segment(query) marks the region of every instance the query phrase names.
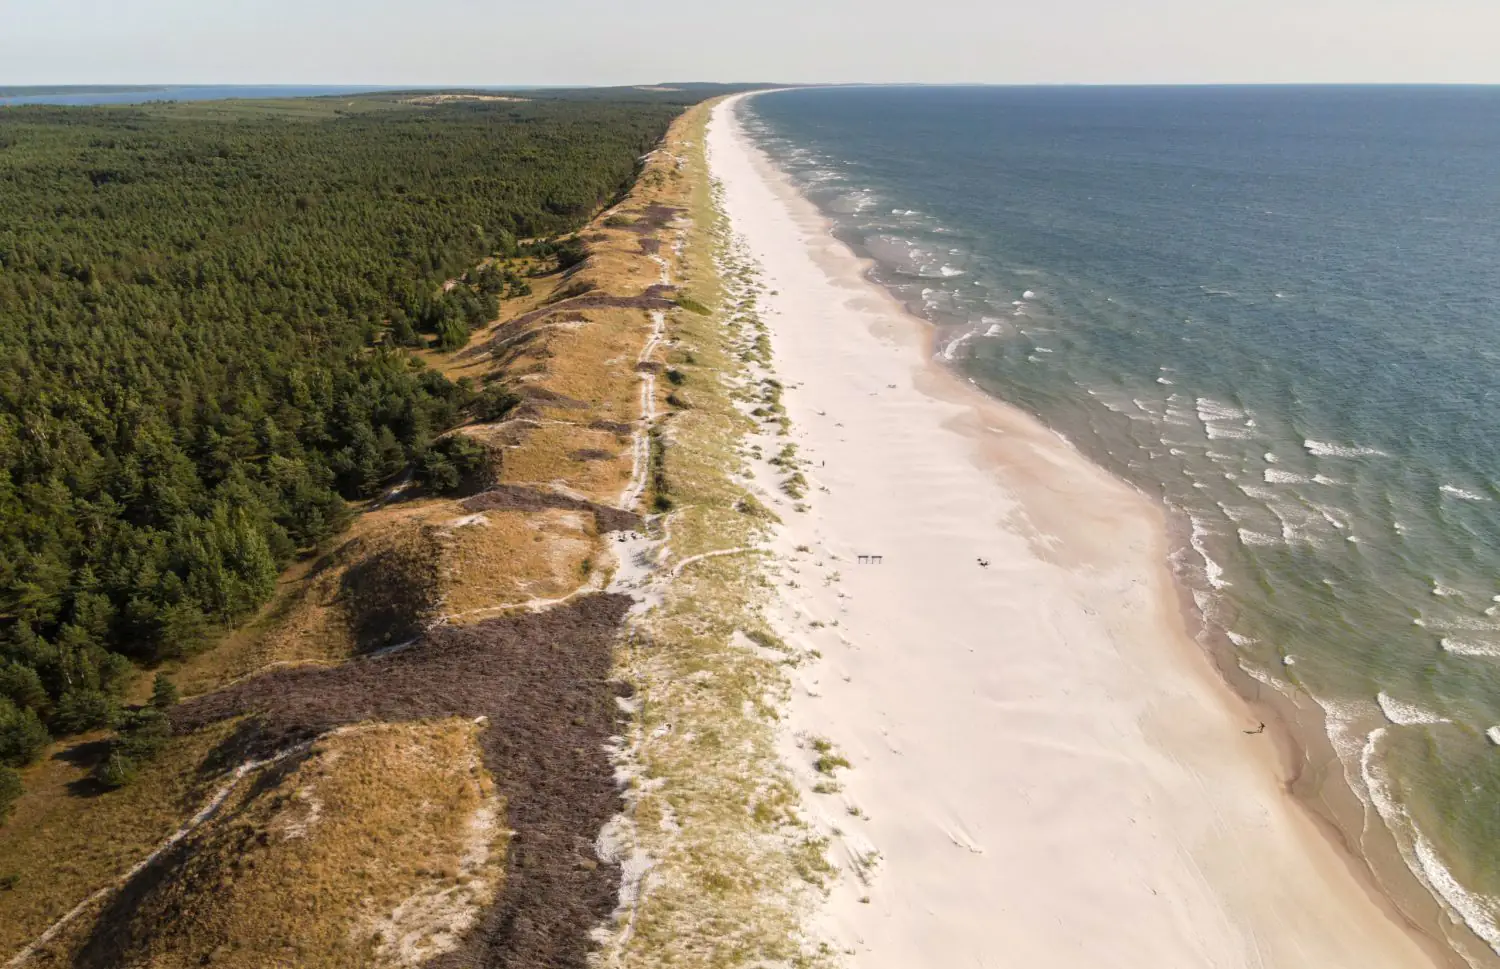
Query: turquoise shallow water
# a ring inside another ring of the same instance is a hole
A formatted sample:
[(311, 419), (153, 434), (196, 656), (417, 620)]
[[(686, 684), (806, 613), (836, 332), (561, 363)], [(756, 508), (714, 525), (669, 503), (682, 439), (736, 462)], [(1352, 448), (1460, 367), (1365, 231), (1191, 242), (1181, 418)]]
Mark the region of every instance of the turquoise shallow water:
[(854, 245), (876, 259), (875, 277), (941, 328), (945, 357), (991, 392), (1034, 412), (1102, 463), (1168, 504), (1184, 524), (1174, 564), (1208, 622), (1228, 638), (1241, 668), (1280, 692), (1317, 701), (1351, 789), (1394, 834), (1408, 867), (1476, 935), (1455, 940), (1474, 955), (1500, 949), (1500, 745), (1500, 697), (1500, 301), (1500, 88), (862, 88), (790, 91), (754, 99), (746, 112), (752, 132)]

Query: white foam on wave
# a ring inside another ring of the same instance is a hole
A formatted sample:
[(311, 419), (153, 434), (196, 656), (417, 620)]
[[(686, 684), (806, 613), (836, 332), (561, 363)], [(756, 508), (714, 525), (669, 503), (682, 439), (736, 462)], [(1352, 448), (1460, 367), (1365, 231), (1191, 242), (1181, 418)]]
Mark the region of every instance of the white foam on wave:
[(1204, 424), (1206, 436), (1211, 440), (1244, 440), (1252, 437), (1251, 433), (1243, 426), (1219, 422)]
[(1001, 324), (994, 323), (990, 324), (984, 335), (987, 337), (994, 337), (999, 335), (1003, 332)]
[(938, 271), (939, 275), (948, 278), (965, 275), (965, 271), (948, 265), (942, 265)]
[(1379, 743), (1387, 733), (1387, 728), (1377, 728), (1369, 733), (1360, 753), (1360, 780), (1365, 793), (1361, 798), (1372, 805), (1385, 825), (1396, 837), (1398, 849), (1409, 869), (1444, 905), (1456, 919), (1460, 919), (1500, 956), (1500, 929), (1492, 910), (1500, 906), (1500, 900), (1477, 895), (1464, 888), (1442, 862), (1433, 845), (1413, 822), (1406, 810), (1398, 803), (1377, 761)]
[(1022, 298), (1025, 300), (1031, 300), (1036, 298), (1036, 293), (1031, 290), (1027, 290), (1023, 292)]
[(1342, 445), (1307, 439), (1303, 443), (1304, 448), (1314, 456), (1331, 457), (1385, 456), (1385, 452), (1375, 448), (1347, 445)]
[[(1363, 702), (1332, 700), (1312, 694), (1314, 700), (1323, 711), (1327, 735), (1344, 769), (1346, 781), (1362, 802), (1369, 804), (1367, 786), (1353, 766), (1358, 765), (1361, 754), (1368, 742), (1368, 734), (1357, 725), (1372, 721), (1376, 713), (1373, 707)], [(1290, 664), (1291, 656), (1283, 662)]]
[(1500, 746), (1500, 726), (1490, 726), (1485, 732), (1488, 739), (1495, 745)]
[(1302, 475), (1273, 468), (1266, 468), (1263, 473), (1264, 481), (1271, 484), (1303, 484), (1308, 483), (1312, 480)]
[(975, 331), (969, 331), (955, 339), (946, 345), (942, 351), (942, 355), (945, 360), (952, 361), (963, 345), (975, 336)]
[(1294, 695), (1294, 690), (1290, 685), (1266, 673), (1247, 664), (1242, 660), (1238, 660), (1238, 666), (1243, 672), (1262, 684), (1271, 688), (1284, 696), (1290, 697)]
[(1224, 579), (1222, 567), (1208, 554), (1204, 540), (1209, 533), (1206, 526), (1195, 516), (1190, 519), (1192, 523), (1192, 531), (1190, 539), (1190, 544), (1204, 562), (1205, 576), (1210, 586), (1217, 590), (1222, 590), (1231, 584)]
[(1414, 704), (1397, 699), (1382, 691), (1377, 694), (1377, 702), (1383, 714), (1392, 724), (1405, 726), (1429, 724), (1450, 723), (1450, 720), (1428, 711)]
[(1420, 831), (1413, 826), (1413, 849), (1426, 882), (1496, 954), (1500, 956), (1500, 925), (1496, 919), (1491, 907), (1500, 907), (1500, 900), (1470, 892), (1462, 886), (1440, 859), (1434, 847)]
[(1443, 484), (1440, 488), (1441, 492), (1456, 498), (1469, 501), (1488, 501), (1489, 499), (1484, 495), (1449, 484)]
[(1335, 530), (1347, 531), (1351, 527), (1346, 518), (1339, 518), (1344, 513), (1339, 509), (1316, 504), (1312, 505)]
[(1254, 644), (1258, 642), (1256, 639), (1237, 633), (1232, 630), (1226, 630), (1226, 635), (1233, 644), (1238, 647), (1242, 647)]
[(1239, 539), (1242, 544), (1248, 546), (1267, 546), (1283, 544), (1284, 539), (1279, 537), (1242, 528), (1237, 530)]
[(1320, 473), (1313, 476), (1311, 480), (1314, 483), (1327, 486), (1339, 485), (1341, 482)]
[(1453, 655), (1472, 657), (1500, 658), (1500, 643), (1459, 640), (1448, 637), (1442, 637), (1439, 644), (1443, 650)]
[(1208, 397), (1200, 397), (1195, 400), (1198, 415), (1201, 421), (1206, 424), (1216, 421), (1231, 420), (1243, 420), (1248, 416), (1246, 412), (1235, 406)]
[(1500, 632), (1500, 626), (1494, 622), (1476, 618), (1463, 616), (1448, 618), (1432, 618), (1420, 617), (1413, 620), (1413, 625), (1438, 631), (1463, 631)]
[(1255, 515), (1256, 510), (1254, 509), (1230, 506), (1222, 502), (1215, 502), (1226, 518), (1237, 524), (1246, 519)]
[(1173, 381), (1165, 377), (1156, 377), (1156, 382), (1160, 384), (1169, 386), (1173, 385)]

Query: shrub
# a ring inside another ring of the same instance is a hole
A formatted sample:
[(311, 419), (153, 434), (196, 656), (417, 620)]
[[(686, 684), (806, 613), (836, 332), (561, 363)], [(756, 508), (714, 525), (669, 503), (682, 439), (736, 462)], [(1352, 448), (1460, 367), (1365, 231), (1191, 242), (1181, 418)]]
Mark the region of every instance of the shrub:
[(39, 674), (33, 668), (17, 663), (11, 662), (0, 666), (0, 697), (8, 700), (18, 707), (36, 709), (46, 706), (48, 697)]
[(681, 308), (693, 313), (700, 315), (711, 315), (711, 310), (703, 304), (685, 295), (678, 295), (674, 302)]
[(115, 703), (101, 691), (89, 689), (74, 689), (63, 694), (52, 717), (52, 726), (58, 734), (75, 734), (107, 726), (115, 714)]
[(126, 786), (138, 776), (139, 766), (122, 751), (113, 747), (106, 759), (96, 768), (95, 777), (105, 787), (116, 789)]
[(472, 406), (476, 418), (484, 422), (493, 422), (501, 420), (521, 402), (521, 398), (498, 385), (491, 385), (480, 392), (476, 397)]
[(566, 270), (584, 261), (588, 257), (588, 252), (583, 242), (576, 237), (572, 237), (556, 243), (554, 252), (559, 270)]
[(839, 768), (850, 768), (849, 760), (838, 754), (823, 754), (817, 758), (814, 764), (815, 769), (820, 773), (832, 776)]
[(170, 722), (162, 710), (152, 707), (148, 707), (141, 710), (124, 714), (120, 721), (117, 735), (111, 742), (109, 753), (95, 770), (95, 778), (106, 787), (118, 789), (136, 779), (141, 765), (155, 758), (167, 744), (171, 736)]
[(119, 732), (112, 745), (134, 760), (143, 761), (154, 758), (165, 746), (171, 736), (171, 726), (167, 715), (159, 709), (148, 707), (122, 716)]
[(418, 461), (416, 476), (429, 489), (439, 494), (451, 494), (469, 485), (488, 468), (488, 450), (480, 443), (462, 434), (453, 434), (439, 440), (429, 447)]
[(7, 699), (0, 698), (0, 764), (12, 767), (20, 767), (33, 762), (49, 742), (48, 732), (33, 710), (19, 708)]
[(437, 347), (443, 350), (452, 350), (461, 348), (467, 344), (470, 333), (469, 327), (460, 319), (448, 318), (439, 323), (437, 329), (438, 340)]
[(153, 709), (165, 710), (173, 706), (178, 702), (180, 694), (175, 685), (165, 674), (159, 673), (154, 678), (150, 705)]

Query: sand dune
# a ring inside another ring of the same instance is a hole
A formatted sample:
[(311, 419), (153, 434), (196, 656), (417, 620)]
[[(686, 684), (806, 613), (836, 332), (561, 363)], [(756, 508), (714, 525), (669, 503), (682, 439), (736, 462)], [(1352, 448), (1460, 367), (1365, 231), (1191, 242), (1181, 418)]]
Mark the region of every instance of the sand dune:
[[(1258, 720), (1219, 679), (1189, 634), (1166, 564), (1164, 521), (1159, 509), (1027, 416), (983, 397), (932, 364), (924, 327), (863, 278), (861, 264), (738, 131), (734, 99), (717, 107), (708, 143), (728, 214), (759, 260), (770, 295), (763, 304), (810, 488), (807, 513), (786, 512), (779, 548), (800, 581), (781, 584), (783, 632), (823, 658), (799, 671), (785, 747), (848, 872), (831, 894), (821, 929), (865, 967), (1281, 967), (1378, 969), (1435, 965), (1434, 958), (1285, 793), (1272, 734), (1245, 734)], [(837, 793), (814, 793), (807, 737), (828, 737), (851, 763)], [(862, 554), (882, 555), (880, 565), (857, 564)]]

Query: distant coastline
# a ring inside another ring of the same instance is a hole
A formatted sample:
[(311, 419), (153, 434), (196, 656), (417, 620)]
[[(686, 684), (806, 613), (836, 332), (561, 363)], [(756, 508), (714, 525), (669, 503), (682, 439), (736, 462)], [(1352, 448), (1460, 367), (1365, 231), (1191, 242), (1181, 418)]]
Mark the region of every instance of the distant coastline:
[(0, 86), (0, 106), (41, 105), (68, 106), (90, 106), (116, 104), (135, 104), (168, 100), (189, 101), (308, 97), (366, 94), (395, 89), (390, 86), (345, 85), (341, 86), (297, 85), (138, 85), (132, 86), (88, 85)]

